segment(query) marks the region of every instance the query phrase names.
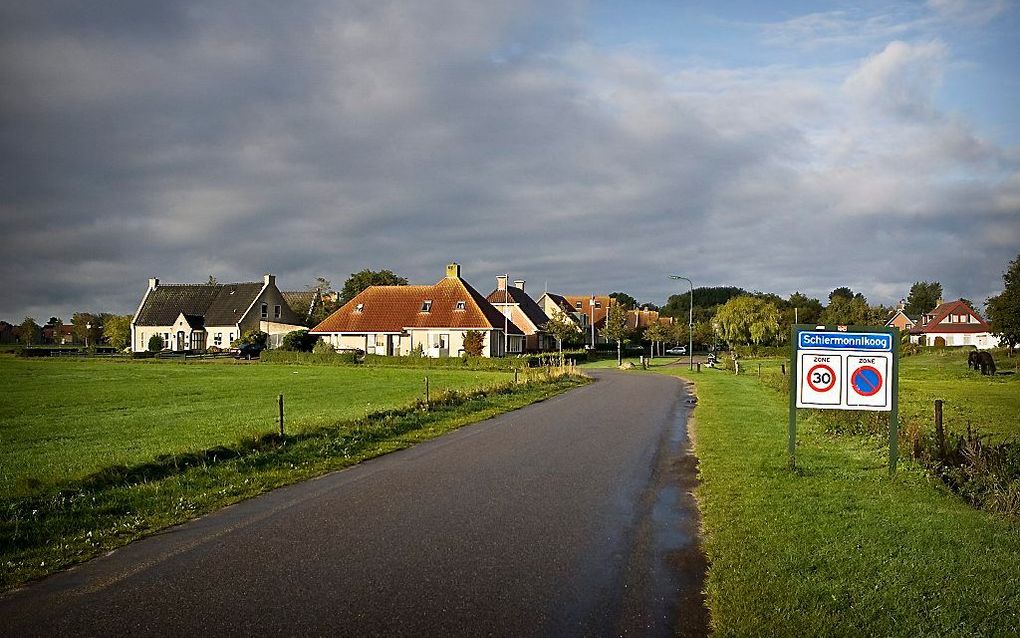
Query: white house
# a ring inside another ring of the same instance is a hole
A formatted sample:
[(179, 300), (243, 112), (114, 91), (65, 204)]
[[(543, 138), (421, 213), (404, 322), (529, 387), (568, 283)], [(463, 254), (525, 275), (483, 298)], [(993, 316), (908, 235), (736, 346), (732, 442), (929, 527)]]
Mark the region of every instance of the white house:
[(288, 304), (276, 285), (275, 276), (266, 273), (263, 282), (253, 282), (222, 284), (161, 284), (158, 278), (152, 278), (131, 323), (131, 350), (137, 352), (146, 351), (153, 335), (161, 336), (164, 350), (177, 351), (194, 351), (207, 349), (211, 347), (226, 348), (246, 331), (258, 329), (270, 335), (269, 346), (276, 347), (286, 333), (304, 328), (302, 320)]
[(990, 334), (990, 325), (972, 308), (962, 300), (947, 302), (939, 301), (938, 307), (924, 315), (914, 328), (910, 330), (910, 342), (926, 345), (973, 346), (979, 349), (993, 348), (999, 346), (999, 339)]

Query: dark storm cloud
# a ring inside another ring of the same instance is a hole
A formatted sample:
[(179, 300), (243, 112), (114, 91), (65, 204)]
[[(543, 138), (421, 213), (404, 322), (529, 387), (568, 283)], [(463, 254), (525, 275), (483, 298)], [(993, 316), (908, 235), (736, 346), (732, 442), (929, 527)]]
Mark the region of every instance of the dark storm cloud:
[[(625, 52), (596, 50), (581, 41), (583, 13), (571, 3), (393, 3), (35, 3), (0, 14), (0, 210), (5, 222), (2, 319), (94, 309), (131, 312), (150, 274), (168, 281), (253, 280), (272, 270), (285, 288), (300, 288), (322, 274), (339, 286), (347, 274), (365, 267), (390, 268), (422, 283), (438, 279), (446, 262), (460, 260), (467, 277), (486, 293), (501, 271), (562, 292), (622, 290), (658, 302), (673, 289), (663, 275), (680, 270), (703, 285), (728, 283), (786, 293), (796, 289), (821, 295), (837, 285), (852, 285), (877, 302), (902, 296), (913, 280), (941, 278), (950, 294), (985, 296), (1017, 244), (1007, 241), (1017, 211), (1016, 158), (932, 109), (929, 91), (947, 54), (938, 44), (892, 46), (844, 75), (775, 71), (663, 70), (656, 60)], [(914, 70), (922, 80), (889, 98), (890, 84)], [(931, 246), (966, 252), (949, 267)], [(906, 128), (894, 119), (904, 112), (919, 120)]]

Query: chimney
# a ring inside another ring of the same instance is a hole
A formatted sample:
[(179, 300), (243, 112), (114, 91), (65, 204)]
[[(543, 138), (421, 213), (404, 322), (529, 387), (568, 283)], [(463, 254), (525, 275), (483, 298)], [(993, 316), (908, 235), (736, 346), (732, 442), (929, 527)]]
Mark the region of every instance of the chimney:
[(507, 289), (508, 275), (498, 275), (497, 278), (497, 290), (503, 291)]
[(149, 290), (154, 290), (159, 284), (159, 279), (157, 278), (149, 278), (148, 282), (149, 288)]
[(518, 288), (523, 292), (525, 289), (525, 280), (515, 280), (514, 283), (514, 287)]
[(906, 302), (905, 299), (901, 299), (898, 304), (897, 306), (897, 310), (901, 312), (905, 311), (905, 306)]
[(460, 265), (455, 262), (447, 265), (446, 268), (446, 278), (460, 278), (461, 272)]
[(268, 273), (264, 273), (264, 286), (271, 286), (271, 285), (275, 286), (276, 276)]
[(936, 308), (937, 308), (945, 303), (944, 299), (940, 297), (939, 297), (936, 303)]

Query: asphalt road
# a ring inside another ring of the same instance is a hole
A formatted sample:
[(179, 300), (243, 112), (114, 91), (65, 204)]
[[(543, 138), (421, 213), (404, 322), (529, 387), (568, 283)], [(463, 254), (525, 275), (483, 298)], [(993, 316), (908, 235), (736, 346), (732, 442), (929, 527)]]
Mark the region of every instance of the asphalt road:
[(0, 597), (0, 633), (7, 635), (174, 635), (201, 634), (344, 635), (703, 635), (706, 621), (700, 593), (705, 564), (696, 544), (697, 514), (690, 492), (695, 469), (687, 444), (685, 390), (676, 378), (600, 371), (597, 382), (542, 403), (465, 428), (435, 440), (321, 478), (274, 491), (136, 543), (81, 566)]

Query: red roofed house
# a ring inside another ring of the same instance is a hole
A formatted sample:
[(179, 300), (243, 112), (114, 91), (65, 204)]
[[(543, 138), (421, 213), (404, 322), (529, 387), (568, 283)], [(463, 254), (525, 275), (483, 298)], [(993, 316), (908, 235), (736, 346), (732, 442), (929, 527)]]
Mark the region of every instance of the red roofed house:
[(998, 338), (990, 334), (990, 325), (964, 301), (958, 300), (944, 303), (940, 299), (937, 308), (924, 315), (915, 327), (910, 330), (910, 342), (926, 345), (973, 346), (979, 349), (987, 349), (997, 347), (999, 342)]
[(461, 277), (459, 264), (454, 263), (447, 266), (445, 278), (433, 285), (397, 286), (371, 286), (363, 291), (312, 329), (309, 334), (317, 335), (339, 349), (360, 349), (369, 354), (408, 356), (420, 347), (426, 357), (458, 356), (462, 353), (465, 334), (469, 331), (480, 331), (485, 334), (482, 356), (493, 357), (523, 352), (524, 335), (520, 328), (509, 320)]

